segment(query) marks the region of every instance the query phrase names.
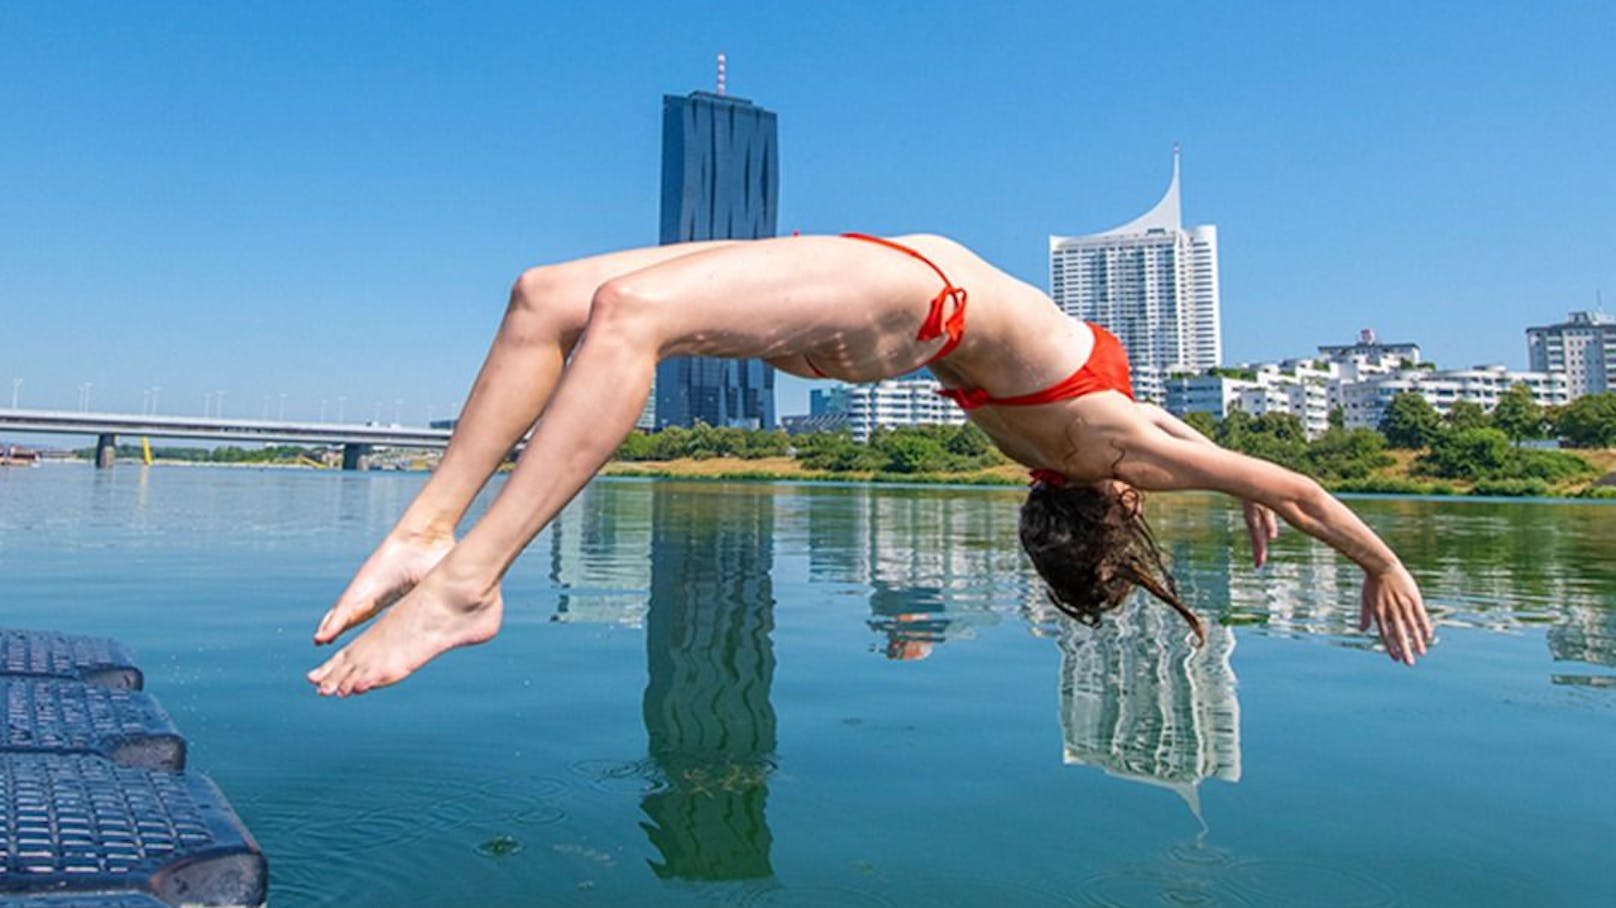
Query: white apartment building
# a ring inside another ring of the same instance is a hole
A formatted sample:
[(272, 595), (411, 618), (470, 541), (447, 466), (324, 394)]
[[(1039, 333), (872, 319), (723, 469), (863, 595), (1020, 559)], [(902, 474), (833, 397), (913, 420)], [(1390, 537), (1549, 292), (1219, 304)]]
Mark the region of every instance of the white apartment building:
[(1570, 312), (1567, 322), (1527, 329), (1529, 368), (1536, 372), (1562, 373), (1567, 377), (1569, 393), (1572, 399), (1588, 394), (1616, 391), (1616, 317), (1600, 312)]
[(846, 409), (848, 425), (855, 440), (866, 443), (877, 428), (893, 428), (928, 424), (961, 425), (966, 422), (964, 411), (947, 399), (936, 394), (942, 385), (930, 377), (909, 377), (881, 381), (870, 384), (851, 385), (846, 388)]
[(1375, 337), (1374, 329), (1366, 328), (1358, 332), (1358, 342), (1351, 344), (1323, 344), (1319, 346), (1319, 367), (1331, 370), (1331, 374), (1326, 386), (1328, 399), (1325, 403), (1326, 409), (1346, 412), (1348, 405), (1343, 389), (1350, 385), (1414, 368), (1420, 364), (1420, 345), (1409, 343), (1383, 343)]
[(1406, 369), (1390, 374), (1341, 385), (1340, 392), (1345, 427), (1350, 428), (1377, 428), (1392, 400), (1398, 393), (1417, 392), (1441, 414), (1446, 415), (1457, 401), (1468, 401), (1490, 411), (1496, 406), (1502, 393), (1515, 384), (1524, 383), (1531, 389), (1535, 402), (1541, 406), (1561, 406), (1571, 399), (1566, 374), (1554, 372), (1514, 372), (1501, 365), (1485, 365), (1469, 369), (1447, 370)]
[(1359, 331), (1357, 343), (1342, 345), (1320, 345), (1317, 349), (1321, 359), (1327, 362), (1345, 363), (1350, 362), (1362, 363), (1376, 369), (1391, 368), (1412, 368), (1421, 362), (1421, 349), (1417, 344), (1404, 342), (1381, 342), (1373, 329), (1366, 328)]
[(1329, 364), (1322, 365), (1306, 360), (1292, 360), (1237, 370), (1221, 370), (1217, 373), (1176, 374), (1166, 379), (1163, 399), (1169, 412), (1181, 417), (1193, 412), (1207, 413), (1221, 420), (1237, 409), (1254, 416), (1272, 412), (1289, 413), (1301, 422), (1307, 437), (1314, 438), (1327, 431), (1335, 369)]
[(1241, 390), (1236, 404), (1242, 411), (1254, 416), (1272, 412), (1293, 414), (1301, 423), (1307, 438), (1316, 438), (1328, 430), (1329, 400), (1326, 383), (1319, 381), (1299, 380), (1292, 377), (1276, 377), (1255, 387)]
[(1137, 398), (1161, 402), (1165, 390), (1164, 379), (1173, 370), (1200, 370), (1219, 365), (1222, 355), (1216, 226), (1206, 225), (1186, 229), (1182, 226), (1178, 152), (1175, 147), (1172, 178), (1164, 196), (1144, 215), (1122, 226), (1098, 234), (1049, 238), (1051, 296), (1067, 315), (1100, 324), (1117, 336), (1128, 352)]

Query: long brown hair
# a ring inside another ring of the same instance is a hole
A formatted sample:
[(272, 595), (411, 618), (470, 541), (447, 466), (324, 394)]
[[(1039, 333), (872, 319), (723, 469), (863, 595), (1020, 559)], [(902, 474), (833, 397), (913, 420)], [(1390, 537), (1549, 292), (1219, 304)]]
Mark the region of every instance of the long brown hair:
[(1020, 536), (1023, 546), (1046, 585), (1049, 599), (1059, 610), (1083, 623), (1097, 627), (1104, 613), (1118, 608), (1138, 586), (1170, 606), (1186, 620), (1200, 642), (1205, 642), (1205, 629), (1199, 617), (1184, 604), (1142, 512), (1140, 493), (1123, 483), (1071, 484), (1053, 478), (1035, 482), (1021, 511)]

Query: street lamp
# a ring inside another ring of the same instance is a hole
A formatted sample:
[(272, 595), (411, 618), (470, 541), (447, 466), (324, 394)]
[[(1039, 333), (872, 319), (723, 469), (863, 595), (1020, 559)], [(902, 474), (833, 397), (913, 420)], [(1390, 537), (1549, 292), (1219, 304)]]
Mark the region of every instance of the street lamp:
[(338, 395), (338, 408), (337, 421), (339, 424), (344, 422), (345, 402), (348, 396), (344, 395)]
[(151, 409), (151, 415), (157, 415), (158, 405), (158, 395), (162, 389), (161, 386), (153, 386), (151, 390), (152, 394)]
[(285, 405), (287, 394), (284, 392), (279, 392), (279, 402), (278, 419), (284, 422), (285, 416)]
[(13, 391), (11, 405), (12, 409), (18, 409), (19, 403), (20, 388), (24, 380), (20, 377), (13, 378)]
[(81, 412), (87, 412), (89, 407), (91, 389), (93, 388), (93, 382), (86, 381), (80, 384), (80, 391), (79, 408)]
[(216, 391), (217, 411), (217, 417), (221, 419), (223, 418), (223, 406), (225, 395), (225, 391), (221, 389)]

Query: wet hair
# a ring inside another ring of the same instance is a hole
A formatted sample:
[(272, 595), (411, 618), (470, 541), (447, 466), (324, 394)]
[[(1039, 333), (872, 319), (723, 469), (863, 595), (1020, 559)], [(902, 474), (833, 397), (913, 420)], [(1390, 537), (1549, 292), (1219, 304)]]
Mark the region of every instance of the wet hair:
[(1140, 586), (1181, 614), (1202, 643), (1206, 635), (1201, 620), (1183, 602), (1142, 512), (1140, 493), (1122, 483), (1067, 483), (1053, 476), (1035, 481), (1021, 510), (1020, 537), (1023, 546), (1047, 586), (1047, 595), (1056, 608), (1086, 625), (1099, 626), (1103, 613), (1116, 609)]

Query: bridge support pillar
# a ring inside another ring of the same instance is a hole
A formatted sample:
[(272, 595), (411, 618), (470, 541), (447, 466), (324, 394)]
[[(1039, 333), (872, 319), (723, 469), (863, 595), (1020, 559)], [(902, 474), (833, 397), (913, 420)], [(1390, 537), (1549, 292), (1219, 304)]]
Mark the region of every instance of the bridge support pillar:
[(108, 433), (98, 435), (95, 456), (95, 466), (102, 469), (109, 468), (114, 465), (116, 457), (116, 435)]
[(371, 445), (359, 443), (344, 443), (342, 450), (342, 470), (359, 470), (364, 469), (365, 465), (364, 459), (371, 453)]

